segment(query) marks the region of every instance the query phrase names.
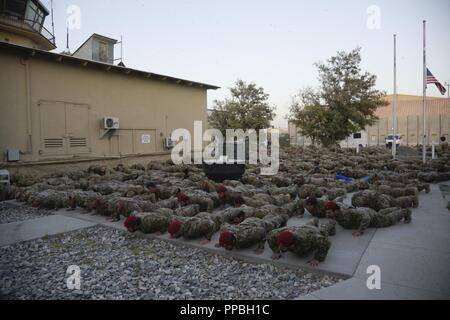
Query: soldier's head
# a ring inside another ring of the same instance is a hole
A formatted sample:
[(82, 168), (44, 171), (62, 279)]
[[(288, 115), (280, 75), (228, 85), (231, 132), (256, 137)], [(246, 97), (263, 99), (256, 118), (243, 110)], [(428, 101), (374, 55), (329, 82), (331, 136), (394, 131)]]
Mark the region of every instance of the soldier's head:
[(218, 194), (219, 198), (224, 198), (226, 194), (227, 190), (227, 189), (224, 185), (220, 184), (215, 186), (216, 191)]
[(147, 184), (147, 187), (150, 193), (156, 193), (158, 192), (158, 188), (155, 183), (151, 182)]
[(117, 215), (124, 215), (125, 213), (125, 203), (121, 200), (116, 203), (116, 211)]
[(36, 199), (32, 201), (32, 205), (30, 205), (34, 208), (39, 208), (41, 204), (39, 200)]
[(278, 235), (277, 242), (279, 249), (282, 252), (287, 252), (294, 244), (295, 246), (295, 238), (294, 234), (290, 231), (286, 231), (282, 232)]
[(176, 195), (178, 201), (179, 202), (177, 203), (184, 204), (188, 203), (190, 199), (189, 198), (185, 193), (181, 192), (180, 188), (179, 190), (178, 188)]
[(339, 207), (335, 201), (327, 201), (325, 205), (326, 215), (326, 217), (332, 219), (336, 218), (336, 216), (339, 210)]
[(182, 224), (180, 221), (176, 220), (174, 220), (168, 227), (168, 232), (170, 235), (170, 237), (175, 239), (181, 237), (182, 233)]
[(225, 231), (221, 233), (219, 240), (219, 245), (225, 249), (229, 251), (233, 250), (236, 244), (236, 240), (235, 236), (232, 232), (226, 231)]
[(240, 211), (235, 217), (234, 216), (231, 222), (232, 224), (237, 225), (241, 223), (245, 220), (246, 216), (244, 211)]
[(87, 202), (86, 207), (89, 211), (94, 210), (99, 206), (100, 200), (97, 198), (91, 198), (87, 200)]
[(135, 216), (130, 216), (125, 220), (124, 225), (127, 229), (129, 232), (133, 232), (137, 231), (141, 223), (141, 219)]
[(315, 196), (311, 196), (306, 199), (305, 206), (308, 211), (311, 211), (316, 205), (317, 207), (318, 202), (317, 198)]
[(234, 206), (237, 208), (239, 208), (243, 206), (244, 204), (245, 206), (245, 200), (240, 196), (239, 196), (234, 199)]

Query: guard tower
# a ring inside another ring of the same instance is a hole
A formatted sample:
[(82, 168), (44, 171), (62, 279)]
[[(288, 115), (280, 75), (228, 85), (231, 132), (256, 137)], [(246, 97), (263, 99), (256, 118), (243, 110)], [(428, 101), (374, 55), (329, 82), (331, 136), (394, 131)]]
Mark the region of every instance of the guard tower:
[(56, 49), (55, 38), (53, 34), (44, 27), (45, 20), (49, 13), (46, 7), (38, 0), (0, 0), (0, 42), (5, 42), (17, 45), (48, 51)]

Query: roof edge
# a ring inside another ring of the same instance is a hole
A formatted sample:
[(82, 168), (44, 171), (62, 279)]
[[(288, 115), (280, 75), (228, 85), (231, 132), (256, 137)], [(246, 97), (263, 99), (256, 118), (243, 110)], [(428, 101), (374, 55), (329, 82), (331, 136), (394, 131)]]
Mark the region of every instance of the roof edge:
[(6, 48), (19, 51), (25, 53), (31, 57), (35, 57), (40, 56), (44, 58), (53, 58), (53, 61), (58, 63), (69, 62), (73, 62), (80, 67), (94, 66), (108, 72), (112, 70), (128, 75), (132, 75), (141, 76), (146, 79), (155, 80), (173, 83), (171, 84), (202, 88), (208, 90), (217, 90), (221, 87), (213, 85), (169, 76), (136, 69), (129, 68), (111, 64), (90, 60), (75, 57), (43, 50), (21, 46), (4, 42), (0, 42), (0, 49)]

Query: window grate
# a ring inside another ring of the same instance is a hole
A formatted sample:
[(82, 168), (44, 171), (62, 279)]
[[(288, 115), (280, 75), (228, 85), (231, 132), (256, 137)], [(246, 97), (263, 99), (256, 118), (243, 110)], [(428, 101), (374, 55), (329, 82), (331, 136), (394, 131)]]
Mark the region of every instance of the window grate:
[(45, 139), (44, 142), (44, 147), (48, 149), (61, 148), (63, 147), (63, 139)]
[(87, 139), (85, 138), (70, 138), (70, 147), (72, 148), (87, 147)]

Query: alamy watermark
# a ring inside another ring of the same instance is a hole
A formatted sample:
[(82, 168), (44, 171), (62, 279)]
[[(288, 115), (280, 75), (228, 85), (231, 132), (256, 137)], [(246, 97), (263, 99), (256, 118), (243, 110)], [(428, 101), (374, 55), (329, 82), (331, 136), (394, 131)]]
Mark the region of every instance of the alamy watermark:
[[(203, 132), (203, 121), (194, 121), (194, 138), (192, 139), (190, 131), (186, 129), (177, 129), (172, 132), (171, 139), (178, 142), (172, 151), (172, 160), (176, 165), (187, 164), (193, 164), (200, 165), (204, 163), (211, 164), (251, 164), (255, 165), (260, 164), (267, 167), (261, 168), (261, 175), (277, 175), (279, 168), (279, 129), (261, 130), (257, 131), (253, 129), (245, 131), (241, 129), (227, 129), (225, 138), (220, 130), (214, 129), (209, 129)], [(205, 142), (210, 144), (204, 148)], [(248, 158), (246, 151), (248, 148)]]
[(381, 8), (376, 5), (372, 5), (367, 8), (366, 12), (368, 16), (367, 20), (366, 25), (369, 30), (380, 30), (381, 28), (381, 19), (382, 21), (381, 14)]
[(79, 6), (75, 5), (71, 5), (67, 7), (66, 12), (68, 16), (67, 19), (67, 26), (69, 30), (77, 30), (81, 29), (81, 9)]
[(70, 266), (69, 266), (66, 272), (67, 276), (68, 274), (69, 276), (66, 280), (67, 288), (70, 290), (80, 290), (81, 288), (81, 270), (79, 266), (74, 265)]
[(381, 290), (381, 268), (376, 265), (372, 265), (367, 268), (367, 274), (370, 275), (367, 280), (367, 288), (370, 290)]

